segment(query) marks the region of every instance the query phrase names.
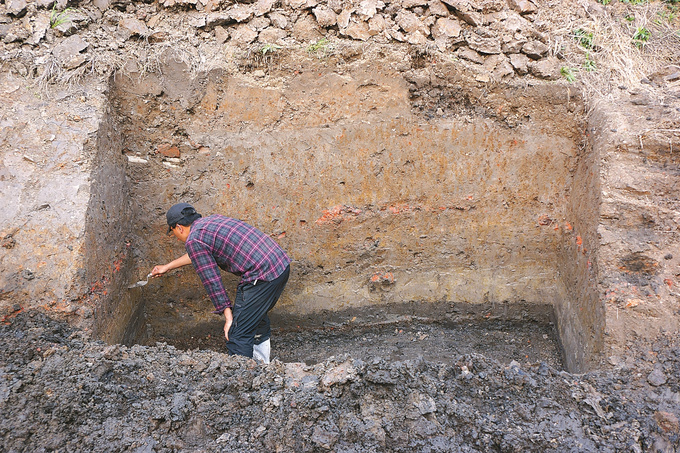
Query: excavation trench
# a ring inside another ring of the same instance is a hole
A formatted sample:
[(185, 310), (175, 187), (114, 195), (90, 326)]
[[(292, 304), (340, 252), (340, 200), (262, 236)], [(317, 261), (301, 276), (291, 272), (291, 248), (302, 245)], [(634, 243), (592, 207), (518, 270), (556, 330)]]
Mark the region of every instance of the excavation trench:
[[(219, 213), (247, 220), (276, 239), (294, 259), (289, 286), (272, 314), (281, 358), (288, 360), (322, 360), (317, 348), (371, 355), (370, 345), (397, 345), (378, 351), (396, 360), (418, 354), (441, 361), (467, 345), (484, 353), (506, 344), (501, 335), (516, 336), (512, 350), (502, 358), (529, 357), (532, 348), (553, 352), (550, 359), (536, 353), (531, 359), (555, 361), (573, 372), (588, 369), (602, 346), (604, 318), (595, 287), (595, 237), (599, 203), (598, 168), (585, 135), (580, 99), (560, 85), (491, 87), (476, 83), (446, 67), (434, 66), (426, 78), (416, 70), (396, 71), (394, 61), (352, 65), (292, 55), (262, 77), (253, 77), (247, 69), (233, 74), (219, 70), (193, 75), (184, 64), (170, 60), (159, 73), (140, 75), (133, 67), (111, 79), (110, 134), (100, 134), (99, 164), (103, 173), (124, 172), (125, 207), (120, 209), (127, 232), (100, 240), (125, 242), (124, 285), (143, 278), (155, 264), (163, 264), (184, 253), (182, 244), (166, 236), (165, 210), (175, 202), (189, 201), (204, 215)], [(106, 341), (151, 344), (162, 340), (182, 348), (212, 348), (223, 351), (220, 318), (210, 313), (212, 306), (192, 268), (184, 268), (130, 291), (121, 283), (120, 292), (97, 315), (96, 333)], [(236, 277), (224, 275), (226, 288), (236, 288)], [(100, 202), (113, 202), (103, 190), (97, 196)], [(97, 226), (95, 210), (89, 219)]]

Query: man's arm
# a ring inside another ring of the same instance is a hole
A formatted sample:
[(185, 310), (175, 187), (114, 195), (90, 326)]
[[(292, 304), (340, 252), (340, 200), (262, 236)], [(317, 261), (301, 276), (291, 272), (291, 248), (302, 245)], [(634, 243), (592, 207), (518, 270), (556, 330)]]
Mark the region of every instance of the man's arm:
[(188, 254), (184, 254), (184, 255), (174, 260), (167, 264), (155, 266), (152, 271), (151, 274), (153, 277), (164, 274), (171, 270), (187, 265), (192, 264)]

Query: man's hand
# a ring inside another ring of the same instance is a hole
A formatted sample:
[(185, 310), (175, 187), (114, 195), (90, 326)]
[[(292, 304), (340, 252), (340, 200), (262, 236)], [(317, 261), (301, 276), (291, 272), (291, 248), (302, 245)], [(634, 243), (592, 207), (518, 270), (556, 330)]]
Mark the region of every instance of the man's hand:
[(226, 340), (229, 341), (229, 339), (228, 334), (230, 329), (233, 322), (233, 319), (232, 312), (231, 308), (226, 308), (224, 311), (225, 321), (224, 332)]
[(152, 277), (156, 277), (157, 276), (162, 275), (169, 271), (170, 269), (168, 265), (157, 265), (152, 269), (151, 273)]

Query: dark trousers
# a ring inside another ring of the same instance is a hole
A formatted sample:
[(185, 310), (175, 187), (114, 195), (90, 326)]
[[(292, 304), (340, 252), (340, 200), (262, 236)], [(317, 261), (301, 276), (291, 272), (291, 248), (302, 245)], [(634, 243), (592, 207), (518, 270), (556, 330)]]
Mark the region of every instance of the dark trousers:
[(269, 282), (259, 281), (255, 284), (249, 283), (242, 284), (238, 286), (232, 310), (233, 323), (229, 331), (229, 339), (226, 343), (228, 349), (231, 354), (253, 357), (253, 345), (262, 343), (270, 338), (271, 334), (270, 320), (267, 312), (274, 307), (284, 289), (289, 277), (290, 267), (289, 265), (280, 276)]

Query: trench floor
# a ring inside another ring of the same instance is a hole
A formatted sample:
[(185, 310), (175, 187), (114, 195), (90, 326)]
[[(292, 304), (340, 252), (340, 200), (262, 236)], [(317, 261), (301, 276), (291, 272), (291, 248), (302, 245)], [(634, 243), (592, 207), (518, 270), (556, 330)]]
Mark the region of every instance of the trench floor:
[[(347, 322), (340, 325), (315, 328), (300, 326), (272, 326), (271, 357), (286, 362), (303, 362), (310, 365), (347, 353), (361, 360), (370, 361), (377, 357), (395, 361), (411, 360), (421, 358), (430, 361), (453, 364), (464, 354), (479, 353), (505, 364), (516, 361), (523, 365), (544, 362), (556, 369), (563, 369), (559, 345), (553, 325), (529, 321), (510, 321), (497, 319), (435, 322), (431, 320), (405, 316), (395, 321), (366, 325)], [(172, 335), (156, 335), (144, 343), (164, 342), (183, 350), (204, 349), (227, 352), (222, 334), (223, 322), (214, 322), (198, 330), (192, 329)]]

